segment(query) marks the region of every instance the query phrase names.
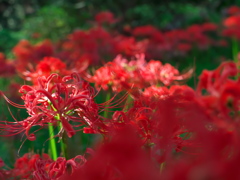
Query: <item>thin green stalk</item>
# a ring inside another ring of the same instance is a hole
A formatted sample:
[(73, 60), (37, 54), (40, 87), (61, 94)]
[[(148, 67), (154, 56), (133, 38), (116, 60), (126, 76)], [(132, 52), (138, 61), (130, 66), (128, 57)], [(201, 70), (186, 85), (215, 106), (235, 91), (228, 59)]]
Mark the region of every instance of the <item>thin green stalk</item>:
[(234, 62), (237, 63), (238, 61), (237, 55), (238, 55), (239, 50), (238, 46), (238, 42), (237, 39), (233, 38), (235, 39), (232, 39), (232, 54)]
[[(238, 58), (238, 54), (239, 50), (238, 43), (237, 39), (233, 38), (232, 41), (232, 50), (233, 60), (237, 66), (237, 69), (240, 69), (239, 67)], [(238, 79), (239, 75), (238, 73), (235, 78)]]
[(48, 126), (49, 131), (50, 141), (50, 146), (52, 158), (54, 160), (58, 159), (57, 158), (57, 153), (56, 142), (54, 136), (54, 129), (52, 124), (50, 122)]
[[(109, 92), (108, 90), (106, 97), (105, 102), (109, 101), (111, 96), (110, 90)], [(109, 111), (105, 109), (104, 113), (104, 117), (107, 118), (109, 113)], [(108, 106), (108, 103), (106, 103), (106, 106)]]
[[(66, 145), (64, 141), (65, 137), (65, 133), (64, 132), (61, 140), (60, 138), (60, 142), (61, 152), (63, 157), (67, 158), (67, 149)], [(59, 131), (63, 128), (62, 123), (60, 121), (61, 118), (59, 114), (58, 113), (55, 117), (55, 119), (59, 121), (58, 125)], [(52, 108), (55, 110), (53, 111), (57, 111), (54, 107), (53, 105)], [(70, 111), (68, 111), (67, 114), (72, 112)]]
[[(64, 132), (61, 139), (60, 140), (60, 145), (63, 158), (64, 156), (67, 160), (67, 151), (66, 141), (65, 137), (66, 139), (65, 135), (66, 136), (65, 132)], [(59, 130), (63, 129), (62, 128), (62, 124), (60, 122), (58, 128), (59, 126)]]
[(128, 110), (131, 106), (133, 101), (132, 97), (129, 95), (128, 94), (127, 101), (126, 99), (125, 105), (123, 109), (124, 111)]

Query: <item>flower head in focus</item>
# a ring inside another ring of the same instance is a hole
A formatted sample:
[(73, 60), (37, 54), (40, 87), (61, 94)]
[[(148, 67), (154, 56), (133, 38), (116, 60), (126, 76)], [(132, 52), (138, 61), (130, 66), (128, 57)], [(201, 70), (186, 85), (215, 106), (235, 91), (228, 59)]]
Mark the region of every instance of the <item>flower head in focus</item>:
[[(9, 122), (4, 122), (0, 125), (1, 129), (11, 132), (12, 135), (24, 132), (29, 140), (35, 140), (36, 138), (34, 133), (30, 133), (31, 128), (34, 126), (39, 126), (42, 128), (46, 125), (50, 124), (54, 125), (58, 125), (62, 128), (56, 136), (61, 136), (64, 130), (68, 136), (68, 137), (72, 137), (76, 132), (75, 128), (86, 126), (92, 129), (99, 128), (100, 117), (98, 114), (99, 107), (94, 101), (94, 91), (92, 87), (86, 82), (81, 80), (77, 73), (74, 73), (68, 76), (64, 76), (63, 78), (56, 74), (52, 74), (47, 77), (43, 76), (38, 78), (38, 84), (34, 86), (24, 85), (20, 88), (19, 92), (22, 94), (22, 98), (24, 101), (24, 105), (18, 105), (12, 102), (8, 99), (2, 94), (9, 103), (15, 106), (22, 108), (26, 108), (29, 115), (29, 117), (21, 121)], [(98, 123), (98, 127), (94, 126)]]

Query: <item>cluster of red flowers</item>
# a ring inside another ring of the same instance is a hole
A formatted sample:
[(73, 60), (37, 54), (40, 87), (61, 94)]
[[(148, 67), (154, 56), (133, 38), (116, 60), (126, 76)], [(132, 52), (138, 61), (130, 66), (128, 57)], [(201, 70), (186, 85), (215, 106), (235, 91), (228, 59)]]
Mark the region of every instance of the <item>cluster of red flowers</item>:
[(71, 74), (72, 71), (71, 70), (67, 70), (67, 68), (66, 64), (59, 59), (58, 58), (50, 57), (44, 57), (43, 60), (39, 61), (37, 65), (36, 64), (36, 69), (31, 71), (29, 70), (25, 70), (22, 74), (24, 78), (25, 79), (32, 82), (33, 84), (37, 84), (38, 82), (38, 77), (40, 76), (44, 76), (48, 77), (50, 74), (55, 73), (56, 73), (62, 76)]
[[(30, 117), (25, 120), (16, 123), (29, 132), (31, 126), (49, 123), (62, 124), (62, 130), (66, 131), (69, 137), (74, 136), (73, 124), (69, 123), (73, 121), (85, 125), (93, 131), (109, 138), (104, 138), (104, 142), (95, 152), (91, 151), (91, 157), (86, 159), (83, 155), (67, 160), (61, 157), (54, 161), (44, 154), (42, 158), (38, 155), (27, 154), (17, 160), (13, 170), (1, 170), (1, 175), (41, 180), (79, 178), (86, 179), (144, 179), (148, 178), (155, 179), (161, 178), (166, 180), (207, 178), (212, 179), (236, 179), (240, 178), (237, 167), (240, 156), (239, 107), (240, 98), (239, 94), (240, 88), (240, 79), (234, 80), (230, 77), (236, 77), (238, 70), (234, 62), (223, 62), (216, 70), (210, 71), (205, 70), (199, 78), (198, 86), (196, 91), (185, 85), (174, 85), (169, 88), (165, 87), (158, 87), (154, 85), (134, 95), (135, 99), (131, 107), (125, 107), (119, 111), (115, 111), (110, 119), (106, 120), (99, 118), (97, 105), (93, 102), (92, 93), (87, 84), (81, 81), (74, 74), (61, 79), (55, 74), (50, 75), (47, 79), (39, 78), (39, 86), (32, 87), (24, 85), (20, 90)], [(29, 139), (34, 140), (34, 136), (26, 133)], [(19, 129), (14, 125), (14, 132)], [(74, 82), (65, 83), (70, 80)]]
[[(185, 29), (164, 30), (160, 30), (151, 25), (142, 26), (131, 28), (129, 27), (124, 29), (123, 33), (119, 32), (111, 25), (118, 22), (118, 21), (111, 12), (101, 12), (95, 16), (95, 22), (91, 28), (87, 30), (76, 30), (67, 36), (66, 38), (54, 43), (49, 40), (45, 40), (36, 44), (33, 44), (26, 40), (20, 41), (13, 49), (13, 53), (15, 56), (15, 67), (20, 74), (20, 75), (24, 77), (30, 73), (35, 71), (38, 63), (43, 60), (44, 57), (53, 57), (61, 59), (69, 69), (74, 69), (74, 71), (82, 71), (86, 70), (88, 66), (92, 66), (101, 65), (105, 62), (111, 60), (119, 54), (121, 54), (126, 58), (131, 58), (137, 54), (144, 53), (147, 60), (154, 59), (162, 59), (166, 60), (178, 57), (182, 57), (188, 54), (195, 49), (206, 50), (213, 46), (225, 46), (226, 42), (222, 39), (218, 40), (212, 37), (219, 35), (219, 26), (211, 22), (190, 26)], [(224, 24), (229, 28), (224, 30), (223, 35), (229, 34), (228, 31), (237, 31), (238, 28), (234, 20), (230, 20), (238, 16), (237, 10), (233, 16), (226, 20)]]
[[(66, 174), (71, 174), (78, 168), (79, 168), (85, 164), (86, 160), (84, 157), (79, 155), (74, 158), (67, 160), (64, 158), (60, 157), (55, 161), (52, 160), (48, 155), (49, 154), (42, 154), (42, 158), (39, 154), (27, 153), (22, 157), (18, 159), (17, 160), (14, 165), (14, 168), (10, 170), (5, 170), (1, 172), (0, 176), (4, 179), (10, 179), (14, 177), (18, 179), (24, 179), (49, 180), (58, 179), (62, 176)], [(3, 165), (1, 166), (4, 166), (4, 162)]]
[(116, 44), (111, 34), (104, 29), (103, 27), (99, 26), (98, 27), (94, 27), (86, 31), (82, 30), (77, 30), (73, 32), (74, 33), (68, 35), (67, 39), (63, 41), (58, 44), (59, 52), (60, 52), (58, 56), (62, 59), (66, 60), (73, 65), (80, 63), (86, 63), (92, 65), (98, 65), (104, 61), (107, 58), (111, 57), (116, 54), (115, 49)]
[[(52, 157), (47, 154), (28, 153), (17, 159), (12, 170), (0, 159), (0, 179), (53, 180), (82, 179), (87, 180), (154, 180), (161, 179), (165, 180), (232, 179), (240, 179), (238, 168), (240, 157), (240, 119), (239, 115), (240, 107), (240, 81), (238, 64), (228, 61), (222, 63), (214, 70), (204, 70), (200, 76), (196, 90), (186, 85), (180, 85), (192, 75), (192, 69), (183, 75), (174, 67), (168, 63), (165, 64), (157, 60), (151, 60), (152, 57), (165, 57), (174, 48), (177, 54), (186, 53), (194, 47), (204, 49), (219, 43), (208, 36), (208, 32), (215, 32), (218, 27), (211, 23), (190, 26), (185, 30), (176, 30), (161, 32), (153, 26), (136, 27), (128, 32), (132, 36), (124, 36), (106, 29), (118, 21), (110, 12), (102, 12), (95, 17), (96, 26), (87, 31), (79, 30), (72, 33), (64, 40), (55, 44), (47, 40), (35, 45), (23, 40), (14, 49), (17, 70), (23, 79), (30, 81), (33, 85), (22, 85), (19, 90), (24, 104), (20, 105), (12, 101), (0, 90), (1, 95), (10, 105), (27, 110), (28, 117), (22, 119), (15, 118), (11, 112), (13, 121), (1, 119), (0, 124), (1, 136), (8, 136), (21, 134), (26, 136), (26, 140), (38, 141), (37, 131), (49, 128), (49, 151)], [(85, 154), (69, 158), (66, 156), (67, 146), (63, 140), (76, 137), (78, 131), (100, 137), (97, 145), (86, 149)], [(1, 53), (0, 60), (3, 68), (1, 76), (14, 74), (15, 70), (13, 64), (7, 61)], [(98, 95), (93, 86), (101, 93), (101, 89), (108, 93), (103, 103), (97, 103), (94, 98)], [(54, 140), (57, 136), (61, 145), (61, 157), (57, 157), (59, 148), (54, 150)], [(229, 11), (229, 15), (238, 16), (239, 8), (233, 6)], [(236, 28), (230, 20), (226, 20), (226, 25), (230, 28)], [(98, 68), (99, 61), (109, 60), (104, 65)], [(118, 53), (123, 53), (110, 61)], [(89, 70), (90, 64), (95, 67)]]
[(145, 52), (148, 59), (154, 58), (158, 58), (169, 59), (175, 57), (181, 57), (187, 54), (193, 49), (202, 49), (200, 50), (208, 49), (212, 46), (220, 46), (224, 45), (222, 41), (218, 41), (213, 39), (208, 33), (213, 33), (217, 35), (218, 26), (213, 23), (205, 23), (198, 25), (192, 25), (185, 29), (178, 29), (162, 32), (154, 27), (150, 25), (137, 27), (132, 30), (132, 35), (138, 39), (144, 39), (141, 41), (147, 41), (146, 46), (146, 50)]
[(141, 89), (147, 87), (151, 85), (163, 85), (167, 86), (171, 85), (174, 81), (179, 80), (184, 80), (191, 76), (191, 71), (185, 74), (180, 75), (179, 71), (169, 64), (164, 65), (159, 61), (153, 60), (146, 62), (143, 54), (141, 55), (137, 55), (135, 60), (128, 61), (120, 56), (118, 56), (111, 62), (106, 63), (103, 67), (100, 68), (95, 71), (93, 76), (87, 76), (88, 81), (94, 83), (97, 88), (100, 87), (106, 90), (111, 86), (112, 90), (118, 92), (125, 90), (135, 89), (133, 88)]
[(13, 49), (13, 52), (16, 57), (16, 67), (19, 72), (23, 72), (27, 70), (34, 70), (34, 68), (41, 59), (47, 56), (49, 56), (53, 55), (54, 48), (52, 42), (48, 40), (43, 41), (35, 45), (32, 45), (29, 41), (25, 40), (21, 40)]
[(7, 77), (11, 76), (15, 74), (15, 68), (14, 64), (10, 61), (8, 61), (5, 57), (3, 53), (0, 53), (0, 76), (3, 77)]
[[(100, 118), (98, 114), (99, 107), (94, 101), (94, 90), (90, 87), (88, 83), (81, 80), (78, 74), (74, 73), (68, 76), (60, 77), (56, 74), (52, 74), (47, 77), (43, 76), (38, 78), (38, 84), (34, 86), (24, 85), (21, 87), (19, 91), (22, 95), (21, 97), (24, 101), (24, 105), (18, 105), (10, 100), (5, 96), (3, 95), (8, 102), (14, 106), (21, 108), (25, 108), (30, 116), (24, 120), (20, 121), (15, 119), (15, 122), (3, 122), (0, 127), (0, 128), (10, 132), (14, 135), (25, 131), (26, 135), (29, 140), (35, 140), (36, 138), (34, 133), (28, 134), (33, 126), (39, 126), (42, 128), (50, 123), (55, 125), (59, 125), (61, 128), (57, 136), (61, 136), (65, 130), (68, 136), (68, 137), (72, 137), (76, 132), (73, 127), (80, 127), (85, 125), (93, 131), (98, 129)], [(71, 121), (74, 125), (70, 125)]]
[(223, 24), (225, 27), (225, 28), (222, 33), (225, 36), (237, 39), (240, 39), (240, 35), (239, 31), (240, 25), (240, 8), (237, 6), (232, 6), (232, 7), (228, 9), (228, 13), (229, 17), (225, 18), (223, 22)]

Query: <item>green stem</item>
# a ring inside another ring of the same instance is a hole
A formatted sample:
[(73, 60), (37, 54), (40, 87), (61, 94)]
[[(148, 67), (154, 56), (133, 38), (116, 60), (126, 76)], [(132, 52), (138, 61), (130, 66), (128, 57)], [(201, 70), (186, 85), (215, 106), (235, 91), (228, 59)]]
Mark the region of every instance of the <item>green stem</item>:
[(239, 52), (238, 47), (238, 43), (237, 39), (233, 38), (235, 39), (232, 39), (232, 54), (234, 62), (237, 63), (238, 61), (237, 54), (238, 56), (238, 50)]
[[(108, 93), (107, 93), (105, 102), (109, 101), (110, 99), (111, 93), (109, 90)], [(104, 113), (104, 117), (107, 118), (109, 113), (109, 111), (105, 109)], [(108, 103), (106, 103), (106, 106), (108, 106)]]
[(125, 103), (125, 107), (124, 105), (123, 111), (124, 111), (128, 110), (131, 106), (133, 101), (132, 97), (131, 97), (129, 94)]
[[(65, 136), (65, 132), (64, 132), (60, 140), (60, 144), (62, 156), (66, 158), (67, 158), (67, 147), (65, 143), (66, 141)], [(60, 120), (61, 118), (59, 113), (57, 113), (57, 116), (56, 114), (55, 119), (59, 121), (58, 126), (59, 131), (61, 131), (62, 127), (63, 128), (62, 124)], [(55, 110), (53, 111), (57, 111), (54, 107), (53, 105), (52, 108)], [(72, 112), (71, 110), (66, 113), (68, 114)]]
[(49, 131), (50, 141), (50, 147), (53, 161), (54, 160), (58, 159), (57, 158), (57, 152), (56, 143), (54, 137), (54, 129), (52, 124), (50, 122), (48, 126)]
[[(238, 43), (237, 39), (233, 38), (232, 41), (232, 50), (233, 60), (237, 66), (237, 69), (240, 69), (239, 67), (238, 58), (238, 54), (239, 50)], [(235, 78), (238, 79), (239, 75), (238, 73)]]
[[(60, 144), (62, 156), (66, 158), (67, 160), (67, 151), (66, 140), (66, 136), (65, 132), (64, 132), (61, 139), (60, 140)], [(59, 130), (63, 129), (62, 128), (62, 124), (60, 122), (58, 128), (59, 126)]]

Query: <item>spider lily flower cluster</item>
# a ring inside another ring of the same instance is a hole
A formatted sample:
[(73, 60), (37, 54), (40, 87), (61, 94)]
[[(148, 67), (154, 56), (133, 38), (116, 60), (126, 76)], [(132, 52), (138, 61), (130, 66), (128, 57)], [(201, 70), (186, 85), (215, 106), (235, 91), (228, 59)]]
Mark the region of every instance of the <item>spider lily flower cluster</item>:
[(152, 60), (147, 63), (143, 54), (136, 56), (136, 60), (132, 60), (128, 62), (128, 61), (120, 56), (118, 56), (111, 62), (106, 63), (103, 67), (100, 68), (95, 71), (93, 76), (87, 76), (87, 80), (94, 83), (97, 89), (100, 87), (106, 90), (111, 87), (113, 91), (118, 92), (125, 90), (129, 90), (133, 88), (137, 88), (141, 89), (149, 86), (158, 84), (159, 85), (169, 86), (178, 80), (185, 80), (191, 76), (193, 70), (191, 70), (186, 73), (181, 75), (178, 70), (169, 64), (162, 64), (160, 61)]
[[(166, 57), (171, 50), (171, 57), (179, 54), (184, 55), (193, 48), (206, 49), (219, 43), (209, 36), (207, 32), (216, 32), (217, 25), (210, 23), (198, 25), (193, 25), (185, 29), (171, 30), (163, 32), (152, 26), (146, 26), (123, 29), (130, 34), (126, 36), (111, 31), (110, 25), (119, 22), (110, 12), (102, 12), (96, 16), (94, 27), (87, 31), (78, 30), (70, 34), (65, 40), (55, 44), (47, 40), (34, 45), (25, 40), (20, 42), (13, 50), (16, 57), (16, 68), (0, 53), (0, 59), (4, 68), (12, 70), (9, 74), (4, 70), (0, 72), (1, 76), (11, 76), (17, 73), (30, 85), (20, 85), (19, 91), (23, 105), (18, 104), (9, 99), (16, 99), (17, 93), (8, 96), (7, 92), (1, 91), (1, 95), (10, 105), (27, 110), (28, 118), (19, 118), (8, 108), (13, 120), (0, 119), (1, 136), (25, 135), (27, 140), (40, 142), (39, 131), (45, 133), (49, 127), (49, 146), (39, 154), (39, 149), (32, 149), (27, 153), (17, 159), (11, 168), (0, 159), (0, 179), (55, 180), (79, 179), (88, 180), (156, 180), (161, 179), (166, 180), (231, 179), (236, 180), (240, 179), (239, 171), (240, 151), (240, 120), (239, 116), (240, 106), (240, 83), (238, 62), (223, 61), (215, 70), (204, 70), (200, 76), (195, 90), (183, 83), (193, 75), (193, 68), (186, 73), (182, 73), (169, 63), (165, 63), (151, 59), (157, 57)], [(236, 20), (240, 11), (238, 7), (232, 7), (228, 13), (235, 18), (226, 19), (225, 24), (229, 31), (236, 30)], [(111, 57), (100, 67), (96, 66), (107, 56)], [(90, 142), (96, 137), (95, 146)], [(114, 60), (110, 61), (112, 57), (120, 53)], [(79, 147), (80, 151), (70, 151)], [(9, 87), (18, 87), (15, 83)], [(58, 136), (59, 142), (54, 142)], [(60, 147), (53, 147), (59, 143)], [(95, 88), (99, 90), (96, 94)]]
[[(81, 80), (78, 74), (74, 73), (62, 78), (56, 74), (52, 74), (48, 77), (39, 78), (38, 85), (31, 86), (23, 85), (20, 89), (25, 105), (19, 107), (25, 107), (31, 116), (22, 121), (10, 122), (1, 125), (2, 128), (16, 134), (24, 131), (29, 140), (35, 140), (35, 135), (30, 133), (31, 127), (36, 126), (43, 127), (50, 124), (62, 127), (56, 136), (61, 136), (62, 131), (66, 131), (68, 137), (72, 137), (76, 132), (75, 128), (79, 127), (81, 131), (86, 126), (85, 132), (92, 132), (101, 134), (105, 137), (102, 144), (94, 150), (88, 149), (85, 155), (80, 155), (68, 160), (63, 157), (58, 157), (55, 161), (44, 154), (42, 158), (38, 155), (26, 154), (16, 162), (14, 169), (1, 171), (1, 177), (12, 177), (27, 178), (39, 180), (65, 180), (71, 178), (96, 179), (145, 179), (149, 177), (155, 179), (174, 180), (178, 177), (185, 179), (191, 175), (193, 180), (200, 176), (226, 179), (230, 176), (237, 180), (239, 176), (234, 169), (228, 169), (236, 164), (240, 157), (239, 108), (240, 95), (239, 97), (240, 81), (231, 79), (237, 75), (238, 71), (236, 64), (232, 62), (224, 62), (216, 69), (212, 71), (203, 71), (196, 91), (185, 85), (174, 85), (169, 88), (157, 86), (153, 86), (140, 90), (138, 94), (134, 94), (134, 101), (131, 107), (126, 105), (122, 110), (115, 111), (110, 118), (104, 118), (98, 115), (99, 107), (94, 101), (94, 92), (87, 82)], [(209, 159), (219, 170), (226, 167), (225, 171), (210, 171), (206, 168), (210, 168)], [(197, 168), (202, 168), (201, 173), (195, 172)], [(10, 104), (17, 105), (12, 102), (5, 97)], [(86, 154), (90, 154), (92, 158), (86, 158)], [(177, 171), (177, 167), (181, 167), (181, 171)], [(20, 168), (22, 166), (29, 168)]]
[(77, 169), (84, 165), (86, 163), (86, 159), (82, 156), (79, 155), (71, 159), (67, 160), (63, 157), (59, 157), (56, 161), (54, 161), (50, 158), (48, 154), (44, 154), (41, 156), (38, 154), (28, 153), (21, 157), (16, 161), (14, 165), (14, 169), (7, 171), (1, 171), (0, 173), (0, 177), (7, 179), (12, 179), (10, 178), (17, 177), (23, 179), (47, 180), (58, 179), (65, 174), (71, 174)]
[(21, 121), (16, 120), (15, 122), (2, 122), (1, 128), (7, 130), (13, 134), (17, 134), (24, 131), (26, 135), (29, 140), (35, 140), (36, 138), (34, 133), (30, 133), (32, 126), (38, 126), (42, 128), (50, 123), (50, 124), (60, 126), (61, 128), (59, 132), (56, 136), (61, 136), (64, 131), (66, 132), (68, 137), (72, 137), (76, 132), (75, 128), (79, 128), (78, 130), (86, 126), (94, 131), (96, 128), (95, 124), (98, 124), (98, 121), (100, 121), (100, 117), (98, 114), (99, 107), (94, 101), (94, 91), (92, 87), (86, 82), (82, 80), (76, 72), (68, 76), (64, 76), (62, 79), (58, 74), (52, 74), (47, 77), (43, 76), (38, 78), (38, 84), (34, 86), (24, 85), (21, 87), (19, 91), (22, 95), (21, 97), (24, 101), (24, 105), (17, 105), (9, 100), (5, 97), (8, 102), (13, 105), (19, 107), (26, 108), (29, 115), (29, 117)]
[[(124, 27), (121, 33), (118, 29), (113, 29), (114, 26), (109, 25), (119, 23), (121, 18), (115, 18), (111, 12), (101, 12), (95, 16), (95, 22), (91, 24), (91, 28), (87, 30), (78, 29), (56, 42), (52, 42), (49, 40), (38, 40), (38, 44), (34, 44), (27, 40), (22, 40), (13, 48), (12, 52), (15, 56), (15, 67), (10, 62), (9, 71), (0, 72), (2, 75), (17, 71), (28, 80), (32, 78), (27, 76), (35, 70), (38, 63), (45, 57), (54, 57), (63, 60), (66, 66), (70, 69), (80, 72), (87, 69), (88, 66), (102, 65), (103, 61), (110, 61), (121, 53), (124, 57), (129, 58), (133, 57), (137, 54), (145, 53), (146, 57), (146, 60), (159, 59), (170, 60), (174, 58), (178, 59), (188, 56), (197, 49), (197, 50), (204, 51), (209, 49), (212, 47), (227, 46), (227, 41), (222, 37), (238, 37), (237, 24), (236, 20), (239, 15), (239, 12), (236, 7), (234, 11), (229, 10), (230, 17), (223, 21), (224, 29), (221, 24), (217, 24), (209, 22), (201, 24), (195, 24), (183, 29), (161, 30), (156, 27), (149, 25), (134, 27)], [(224, 36), (219, 38), (219, 34)], [(10, 60), (4, 59), (5, 62)]]

